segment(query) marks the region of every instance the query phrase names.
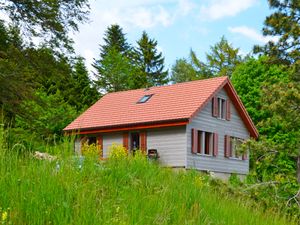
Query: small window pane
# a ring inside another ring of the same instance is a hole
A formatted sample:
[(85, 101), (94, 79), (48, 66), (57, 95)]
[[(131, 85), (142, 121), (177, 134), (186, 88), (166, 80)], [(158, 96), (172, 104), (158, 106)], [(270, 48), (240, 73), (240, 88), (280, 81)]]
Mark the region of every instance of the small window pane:
[(148, 101), (152, 96), (153, 95), (146, 95), (142, 97), (137, 103), (144, 103)]

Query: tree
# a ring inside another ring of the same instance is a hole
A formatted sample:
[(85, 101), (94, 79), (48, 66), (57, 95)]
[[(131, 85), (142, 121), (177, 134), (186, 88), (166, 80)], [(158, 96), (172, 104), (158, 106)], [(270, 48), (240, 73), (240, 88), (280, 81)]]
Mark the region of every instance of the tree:
[(218, 76), (227, 76), (231, 77), (231, 75), (233, 72), (236, 66), (240, 64), (242, 62), (242, 58), (239, 54), (239, 49), (234, 47), (226, 40), (224, 36), (219, 40), (221, 41), (210, 47), (211, 52), (207, 54), (206, 55), (207, 62), (207, 66), (213, 75)]
[(268, 57), (261, 57), (258, 59), (250, 58), (243, 63), (239, 65), (233, 73), (231, 80), (238, 94), (255, 124), (259, 126), (259, 130), (260, 134), (265, 134), (269, 132), (269, 129), (275, 129), (271, 127), (260, 126), (259, 124), (262, 120), (266, 119), (270, 116), (271, 112), (263, 109), (263, 101), (264, 95), (263, 91), (264, 87), (275, 84), (281, 82), (287, 82), (289, 81), (288, 77), (290, 72), (285, 66), (281, 65), (276, 65), (268, 64)]
[(101, 93), (120, 91), (123, 90), (128, 90), (135, 83), (134, 74), (135, 68), (131, 60), (130, 55), (132, 54), (132, 50), (126, 39), (121, 27), (118, 25), (112, 25), (108, 27), (104, 35), (104, 44), (100, 46), (100, 59), (96, 60), (93, 65), (97, 72), (95, 75), (97, 78), (96, 83)]
[(73, 81), (72, 94), (72, 105), (76, 106), (77, 111), (81, 111), (92, 105), (94, 102), (98, 100), (99, 96), (99, 94), (92, 81), (90, 80), (88, 72), (85, 65), (84, 60), (81, 56), (76, 60), (72, 74)]
[(168, 81), (168, 71), (164, 69), (164, 58), (161, 52), (158, 52), (157, 47), (157, 41), (149, 38), (148, 34), (144, 31), (141, 38), (137, 42), (138, 46), (135, 50), (135, 54), (137, 65), (141, 71), (140, 76), (144, 77), (146, 84), (140, 84), (140, 87), (151, 86), (157, 86), (166, 84)]
[(264, 92), (264, 96), (263, 101), (264, 105), (264, 109), (268, 110), (272, 112), (271, 116), (266, 120), (261, 122), (263, 126), (272, 127), (278, 127), (280, 124), (279, 129), (275, 129), (271, 130), (268, 134), (270, 139), (274, 141), (283, 145), (286, 152), (288, 152), (288, 155), (293, 158), (297, 167), (296, 175), (298, 183), (300, 183), (300, 146), (299, 148), (300, 132), (299, 128), (300, 126), (300, 82), (292, 82), (285, 83), (281, 82), (270, 86), (266, 86)]
[(171, 80), (173, 83), (177, 83), (195, 80), (199, 80), (197, 72), (195, 69), (186, 59), (182, 58), (183, 59), (177, 59), (174, 65), (172, 66), (171, 71)]
[(59, 47), (63, 46), (71, 50), (71, 43), (72, 43), (68, 37), (68, 33), (73, 30), (74, 31), (78, 31), (78, 23), (86, 22), (89, 11), (88, 0), (47, 0), (43, 1), (29, 0), (25, 1), (17, 0), (0, 0), (0, 10), (8, 15), (15, 24), (21, 27), (23, 34), (30, 38), (31, 37), (43, 37), (44, 43), (50, 43), (52, 46)]
[(274, 10), (272, 14), (265, 19), (263, 31), (263, 35), (270, 35), (279, 37), (278, 42), (270, 41), (264, 46), (254, 46), (254, 52), (267, 54), (271, 58), (271, 62), (288, 64), (295, 63), (299, 64), (300, 56), (300, 42), (299, 38), (300, 34), (300, 1), (296, 0), (269, 0), (270, 8)]
[(118, 51), (113, 48), (108, 51), (106, 56), (101, 60), (101, 68), (98, 67), (97, 81), (96, 81), (101, 93), (114, 92), (126, 90), (129, 90), (135, 81), (134, 76), (136, 69), (131, 63), (129, 59)]
[(21, 107), (24, 112), (23, 117), (17, 116), (16, 121), (16, 125), (21, 128), (32, 133), (36, 133), (43, 138), (53, 138), (54, 135), (61, 135), (63, 128), (73, 120), (74, 120), (77, 114), (76, 110), (66, 102), (58, 90), (55, 94), (47, 94), (43, 89), (39, 89), (35, 92), (36, 100), (26, 100), (22, 102)]
[[(115, 24), (107, 28), (105, 32), (103, 40), (104, 40), (104, 44), (100, 46), (100, 59), (99, 63), (101, 63), (101, 59), (104, 59), (107, 54), (113, 49), (117, 52), (121, 53), (123, 55), (127, 55), (128, 53), (131, 49), (130, 45), (128, 44), (122, 29), (119, 25)], [(97, 60), (96, 63), (97, 65)]]

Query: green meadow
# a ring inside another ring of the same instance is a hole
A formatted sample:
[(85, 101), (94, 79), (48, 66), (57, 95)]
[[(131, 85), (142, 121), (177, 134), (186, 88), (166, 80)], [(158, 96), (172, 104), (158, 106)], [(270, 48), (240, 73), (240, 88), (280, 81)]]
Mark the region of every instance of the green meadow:
[(100, 161), (95, 157), (88, 157), (82, 158), (74, 156), (72, 142), (66, 141), (53, 147), (49, 147), (49, 151), (56, 155), (57, 159), (52, 161), (46, 160), (38, 160), (21, 145), (16, 145), (9, 148), (2, 138), (0, 145), (0, 224), (140, 224), (228, 224), (232, 225), (257, 224), (294, 224), (275, 212), (263, 210), (259, 205), (244, 197), (236, 197), (231, 193), (218, 190), (217, 185), (221, 181), (214, 180), (208, 176), (195, 171), (175, 171), (171, 169), (161, 168), (157, 163), (149, 162), (143, 155), (129, 156), (124, 157), (120, 153), (105, 161)]

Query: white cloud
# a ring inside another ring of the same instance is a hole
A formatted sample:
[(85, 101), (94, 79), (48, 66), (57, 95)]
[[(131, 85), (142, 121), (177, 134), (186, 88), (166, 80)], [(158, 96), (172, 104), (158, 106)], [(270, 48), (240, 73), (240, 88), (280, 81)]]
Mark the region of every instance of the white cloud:
[(230, 16), (234, 16), (243, 11), (249, 8), (254, 5), (257, 1), (258, 0), (212, 0), (209, 5), (202, 6), (200, 11), (201, 15), (204, 19), (210, 19), (215, 20)]
[(180, 18), (186, 16), (190, 16), (191, 11), (195, 9), (195, 6), (192, 0), (132, 0), (128, 1), (124, 0), (95, 0), (90, 2), (91, 6), (90, 23), (79, 26), (80, 33), (73, 34), (72, 36), (75, 42), (75, 46), (76, 52), (80, 54), (86, 58), (87, 67), (92, 71), (91, 63), (93, 63), (93, 58), (98, 58), (99, 45), (103, 44), (103, 35), (108, 26), (112, 24), (118, 24), (123, 28), (125, 33), (132, 32), (131, 30), (136, 29), (140, 30), (149, 29), (153, 29), (157, 27), (168, 27), (172, 25)]
[(268, 43), (266, 42), (271, 41), (275, 42), (278, 41), (278, 37), (268, 36), (264, 36), (258, 32), (254, 29), (246, 26), (240, 26), (236, 27), (229, 27), (228, 30), (233, 33), (237, 33), (242, 35), (255, 41), (257, 41), (261, 43)]

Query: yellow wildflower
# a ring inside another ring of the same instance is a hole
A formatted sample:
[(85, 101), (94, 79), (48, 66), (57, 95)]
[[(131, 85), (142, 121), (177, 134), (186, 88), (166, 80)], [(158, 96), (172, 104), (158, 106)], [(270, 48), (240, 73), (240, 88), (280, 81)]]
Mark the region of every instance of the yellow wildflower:
[(6, 211), (5, 210), (2, 214), (2, 221), (6, 221), (8, 215)]

